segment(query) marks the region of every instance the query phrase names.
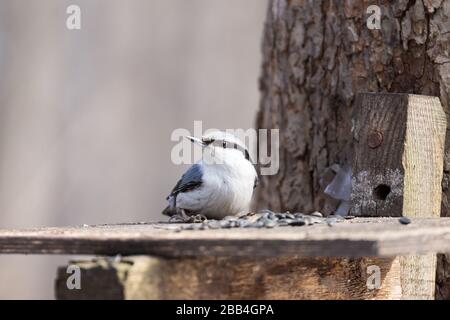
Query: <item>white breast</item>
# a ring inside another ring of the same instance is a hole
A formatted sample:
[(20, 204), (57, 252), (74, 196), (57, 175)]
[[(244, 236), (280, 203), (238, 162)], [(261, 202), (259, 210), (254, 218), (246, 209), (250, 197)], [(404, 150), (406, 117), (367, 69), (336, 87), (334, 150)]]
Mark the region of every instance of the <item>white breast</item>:
[(249, 212), (256, 174), (256, 172), (253, 165), (243, 157), (239, 155), (226, 158), (223, 164), (205, 164), (203, 167), (203, 183), (201, 187), (190, 192), (179, 194), (177, 197), (177, 207), (190, 210), (204, 215), (209, 218), (220, 219), (228, 215), (234, 215)]

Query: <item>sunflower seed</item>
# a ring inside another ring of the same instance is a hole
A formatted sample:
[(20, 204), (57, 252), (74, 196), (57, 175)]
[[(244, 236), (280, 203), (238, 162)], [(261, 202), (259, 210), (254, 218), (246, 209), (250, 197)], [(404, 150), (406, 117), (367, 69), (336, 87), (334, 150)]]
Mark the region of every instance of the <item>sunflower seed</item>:
[(237, 221), (232, 221), (231, 223), (231, 227), (235, 227), (233, 228), (238, 227), (240, 226), (240, 222), (236, 220)]
[(314, 217), (309, 217), (310, 224), (318, 224), (323, 222), (323, 219), (322, 218)]
[(278, 223), (278, 226), (287, 226), (290, 224), (288, 223), (295, 220), (292, 219), (284, 219), (280, 220), (276, 223)]
[(409, 218), (405, 217), (401, 217), (400, 219), (399, 217), (399, 222), (402, 224), (407, 225), (411, 223), (411, 220)]
[(291, 226), (302, 226), (306, 224), (306, 220), (304, 219), (297, 219), (292, 221), (288, 224)]
[(275, 213), (269, 213), (269, 214), (268, 218), (272, 220), (277, 220), (278, 218)]
[(269, 217), (271, 213), (270, 212), (266, 212), (262, 214), (260, 218), (262, 219), (266, 219), (269, 218)]
[(251, 225), (251, 226), (255, 228), (260, 228), (264, 227), (264, 223), (262, 221), (258, 221), (254, 223)]
[(238, 227), (246, 227), (249, 223), (249, 222), (245, 220), (241, 220), (239, 221), (238, 222)]
[(223, 228), (230, 228), (230, 221), (226, 220), (222, 220), (221, 222), (220, 220), (220, 227)]
[(337, 219), (335, 218), (327, 218), (326, 221), (328, 226), (331, 227), (337, 223)]
[(272, 220), (269, 220), (263, 225), (267, 228), (273, 228), (278, 225), (277, 224), (276, 222)]
[(285, 216), (286, 218), (291, 219), (295, 219), (295, 215), (291, 213), (287, 213)]
[(221, 228), (221, 226), (220, 222), (219, 222), (216, 220), (210, 220), (208, 223), (209, 228), (213, 229), (217, 229)]

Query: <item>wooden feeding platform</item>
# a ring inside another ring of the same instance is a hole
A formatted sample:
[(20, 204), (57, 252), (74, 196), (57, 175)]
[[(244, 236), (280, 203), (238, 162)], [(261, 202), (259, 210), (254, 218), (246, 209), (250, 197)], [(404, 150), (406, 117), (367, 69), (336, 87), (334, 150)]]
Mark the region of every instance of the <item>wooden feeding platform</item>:
[(146, 223), (44, 228), (17, 230), (0, 230), (0, 254), (63, 254), (121, 256), (134, 255), (150, 255), (168, 258), (180, 258), (209, 256), (224, 257), (269, 257), (294, 255), (301, 257), (362, 257), (366, 256), (383, 257), (434, 252), (450, 252), (450, 218), (412, 219), (411, 224), (405, 225), (400, 223), (398, 218), (357, 218), (349, 220), (344, 220), (331, 226), (325, 224), (297, 227), (286, 226), (273, 228), (242, 228), (175, 231), (178, 225), (173, 223)]
[[(437, 260), (436, 254), (450, 252), (450, 218), (440, 218), (444, 151), (447, 119), (438, 98), (404, 94), (359, 94), (355, 102), (351, 137), (352, 145), (350, 199), (341, 198), (351, 204), (351, 214), (357, 218), (332, 223), (303, 226), (278, 226), (274, 228), (238, 228), (177, 231), (178, 225), (166, 223), (144, 223), (31, 229), (23, 230), (0, 230), (0, 254), (68, 254), (101, 256), (91, 260), (73, 261), (59, 268), (55, 287), (56, 297), (60, 299), (338, 299), (435, 299)], [(78, 270), (82, 285), (76, 287), (69, 285)], [(399, 221), (401, 216), (410, 218), (411, 223), (405, 225)]]

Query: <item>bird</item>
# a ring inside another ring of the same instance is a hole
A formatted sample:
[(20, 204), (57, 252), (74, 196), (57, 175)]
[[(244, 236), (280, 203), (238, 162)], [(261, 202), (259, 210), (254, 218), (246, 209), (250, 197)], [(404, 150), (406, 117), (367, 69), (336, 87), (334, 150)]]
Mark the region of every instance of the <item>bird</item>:
[(249, 152), (244, 143), (234, 135), (228, 132), (220, 131), (213, 131), (203, 136), (199, 139), (191, 136), (186, 136), (191, 142), (202, 146), (202, 159), (193, 165), (184, 173), (167, 198), (168, 205), (161, 214), (173, 217), (183, 217), (187, 219), (198, 216), (208, 219), (222, 219), (227, 216), (238, 216), (249, 212), (254, 190), (258, 183), (258, 176), (250, 157)]

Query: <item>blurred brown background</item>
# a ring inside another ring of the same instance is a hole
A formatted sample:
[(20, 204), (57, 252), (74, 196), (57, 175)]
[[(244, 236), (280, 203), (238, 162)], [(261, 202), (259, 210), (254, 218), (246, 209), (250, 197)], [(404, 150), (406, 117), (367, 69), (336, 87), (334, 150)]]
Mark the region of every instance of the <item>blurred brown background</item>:
[[(158, 218), (168, 193), (186, 167), (173, 165), (169, 156), (174, 143), (170, 141), (170, 135), (175, 128), (193, 129), (193, 120), (203, 120), (203, 128), (252, 128), (259, 98), (257, 84), (260, 65), (260, 43), (267, 4), (265, 0), (131, 0), (87, 0), (83, 1), (41, 0), (0, 0), (0, 228), (15, 228), (145, 221)], [(0, 259), (0, 298), (53, 298), (53, 282), (57, 265), (72, 257), (2, 255)], [(81, 30), (71, 31), (66, 28), (66, 7), (74, 3), (81, 7)]]

